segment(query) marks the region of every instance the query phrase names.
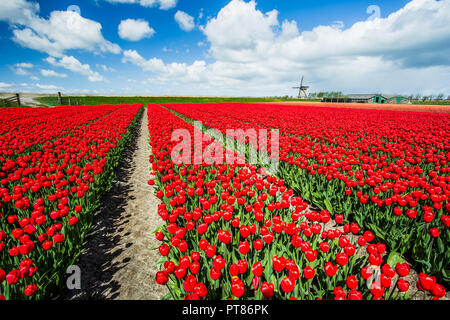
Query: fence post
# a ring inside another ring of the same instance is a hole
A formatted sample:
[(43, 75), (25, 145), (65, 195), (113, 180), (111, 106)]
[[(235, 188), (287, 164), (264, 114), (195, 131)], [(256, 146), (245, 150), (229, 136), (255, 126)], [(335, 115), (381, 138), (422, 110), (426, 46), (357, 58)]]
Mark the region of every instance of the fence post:
[(58, 92), (58, 95), (59, 105), (62, 105), (62, 101), (61, 92)]
[(19, 93), (16, 94), (17, 102), (18, 106), (20, 107), (21, 106), (20, 95)]

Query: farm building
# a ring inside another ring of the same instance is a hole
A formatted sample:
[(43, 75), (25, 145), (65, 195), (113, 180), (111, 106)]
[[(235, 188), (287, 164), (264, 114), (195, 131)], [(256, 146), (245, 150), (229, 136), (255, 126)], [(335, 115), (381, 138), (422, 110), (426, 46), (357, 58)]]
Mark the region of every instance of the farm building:
[(395, 104), (405, 104), (410, 102), (409, 98), (399, 95), (374, 94), (350, 94), (342, 97), (336, 98), (323, 98), (321, 102), (338, 102), (361, 103), (379, 103), (384, 104), (382, 103)]
[(386, 96), (388, 99), (388, 103), (395, 104), (405, 104), (410, 102), (410, 99), (406, 97), (399, 95), (388, 95)]

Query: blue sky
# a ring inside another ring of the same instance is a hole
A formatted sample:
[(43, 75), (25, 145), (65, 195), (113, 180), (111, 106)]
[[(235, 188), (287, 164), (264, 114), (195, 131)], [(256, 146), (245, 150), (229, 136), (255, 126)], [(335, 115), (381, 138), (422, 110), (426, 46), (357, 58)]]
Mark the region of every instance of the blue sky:
[[(194, 0), (63, 0), (53, 1), (11, 0), (0, 2), (0, 60), (0, 92), (34, 92), (51, 93), (59, 90), (65, 93), (162, 95), (264, 96), (297, 94), (291, 88), (303, 74), (312, 91), (376, 92), (411, 94), (450, 94), (450, 28), (447, 23), (450, 12), (449, 0), (379, 1), (261, 0)], [(367, 13), (368, 7), (374, 5), (377, 10)]]

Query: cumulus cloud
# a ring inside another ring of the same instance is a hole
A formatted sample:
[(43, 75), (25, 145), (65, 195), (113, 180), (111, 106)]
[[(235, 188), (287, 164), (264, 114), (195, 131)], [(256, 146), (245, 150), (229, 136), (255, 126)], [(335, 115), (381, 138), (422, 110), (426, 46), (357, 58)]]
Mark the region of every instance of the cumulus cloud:
[(0, 82), (0, 89), (7, 88), (11, 87), (13, 85), (8, 83), (2, 82)]
[[(426, 94), (450, 90), (450, 25), (447, 20), (450, 15), (450, 1), (422, 0), (413, 0), (400, 9), (384, 18), (368, 19), (346, 27), (340, 20), (327, 25), (320, 25), (300, 33), (296, 20), (279, 22), (277, 10), (265, 12), (258, 9), (255, 1), (232, 0), (201, 28), (209, 45), (209, 54), (213, 62), (198, 61), (190, 65), (182, 63), (166, 63), (158, 58), (143, 58), (137, 51), (125, 51), (123, 61), (132, 63), (153, 74), (152, 80), (175, 83), (186, 82), (185, 90), (203, 90), (206, 94), (271, 95), (297, 94), (291, 88), (303, 73), (312, 90), (338, 90), (346, 92), (381, 91), (388, 93), (408, 93), (419, 92)], [(197, 71), (195, 88), (189, 86), (194, 78), (188, 71), (193, 69)]]
[(54, 77), (67, 78), (67, 74), (59, 73), (53, 70), (45, 69), (41, 69), (40, 72), (42, 76), (47, 77)]
[(148, 22), (142, 19), (134, 20), (136, 19), (127, 19), (120, 22), (118, 29), (118, 33), (120, 38), (131, 41), (138, 41), (145, 38), (149, 38), (153, 36), (155, 32), (155, 30), (149, 26)]
[(88, 81), (95, 82), (100, 82), (105, 80), (99, 73), (92, 70), (88, 64), (83, 64), (73, 56), (63, 56), (60, 60), (53, 57), (49, 57), (45, 59), (48, 63), (54, 66), (64, 68), (73, 72), (81, 74), (87, 77)]
[(30, 73), (26, 70), (22, 68), (16, 68), (12, 67), (11, 70), (17, 75), (24, 76), (29, 74)]
[(29, 74), (29, 72), (28, 70), (34, 67), (34, 65), (30, 63), (17, 63), (10, 67), (9, 67), (12, 72), (17, 75), (24, 76)]
[(110, 3), (131, 4), (138, 4), (144, 7), (153, 7), (157, 6), (162, 10), (167, 10), (175, 7), (177, 3), (178, 0), (104, 0)]
[[(233, 0), (219, 12), (216, 18), (212, 18), (202, 30), (211, 44), (211, 49), (216, 57), (228, 57), (233, 58), (236, 53), (239, 55), (245, 54), (245, 50), (255, 50), (263, 44), (273, 43), (275, 39), (275, 34), (273, 28), (279, 25), (278, 18), (278, 11), (274, 10), (267, 13), (264, 13), (256, 9), (256, 2), (252, 1), (248, 2), (237, 0)], [(224, 54), (219, 50), (225, 50)], [(246, 56), (252, 56), (247, 53)]]
[(185, 63), (173, 63), (165, 64), (162, 59), (154, 58), (147, 60), (140, 55), (136, 50), (125, 50), (122, 62), (130, 62), (140, 67), (145, 71), (152, 72), (158, 75), (158, 79), (162, 81), (177, 78), (182, 78), (182, 81), (188, 82), (197, 81), (204, 79), (206, 64), (204, 61), (195, 61), (193, 64), (189, 65)]
[(0, 21), (5, 21), (12, 24), (25, 24), (34, 19), (36, 14), (40, 8), (39, 4), (34, 2), (29, 2), (25, 0), (10, 0), (6, 1), (0, 1)]
[(194, 19), (193, 17), (186, 13), (182, 11), (177, 11), (175, 15), (175, 21), (177, 22), (181, 29), (188, 32), (193, 30), (195, 26)]
[(72, 11), (52, 11), (48, 19), (42, 18), (38, 15), (39, 9), (39, 5), (33, 2), (29, 2), (25, 0), (0, 1), (0, 21), (5, 21), (10, 24), (13, 29), (13, 41), (24, 47), (47, 53), (52, 56), (58, 57), (62, 57), (67, 50), (78, 49), (84, 50), (96, 53), (98, 52), (119, 54), (122, 49), (116, 44), (112, 43), (104, 38), (101, 31), (102, 27), (100, 23), (83, 17), (78, 12)]
[(16, 63), (14, 66), (18, 68), (25, 68), (29, 69), (34, 67), (34, 65), (30, 63)]
[(53, 85), (49, 85), (41, 84), (38, 83), (33, 85), (40, 89), (49, 90), (62, 90), (65, 88), (58, 86)]
[[(62, 86), (58, 86), (53, 84), (29, 83), (12, 84), (4, 83), (0, 82), (0, 89), (2, 89), (6, 92), (11, 93), (23, 92), (34, 93), (55, 93), (55, 91), (62, 91), (66, 89)], [(40, 80), (37, 78), (36, 76), (37, 80)]]
[(96, 68), (99, 68), (106, 72), (116, 72), (118, 71), (113, 68), (108, 66), (107, 66), (103, 64), (96, 64)]

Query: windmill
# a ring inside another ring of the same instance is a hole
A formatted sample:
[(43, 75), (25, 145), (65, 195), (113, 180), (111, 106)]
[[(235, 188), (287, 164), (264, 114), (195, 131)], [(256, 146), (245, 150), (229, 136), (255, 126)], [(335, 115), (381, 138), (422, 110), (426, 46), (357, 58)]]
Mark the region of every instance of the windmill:
[(299, 93), (298, 98), (301, 99), (307, 99), (307, 91), (309, 88), (309, 86), (303, 86), (304, 75), (301, 79), (300, 86), (298, 87), (293, 87), (293, 89), (299, 89)]

